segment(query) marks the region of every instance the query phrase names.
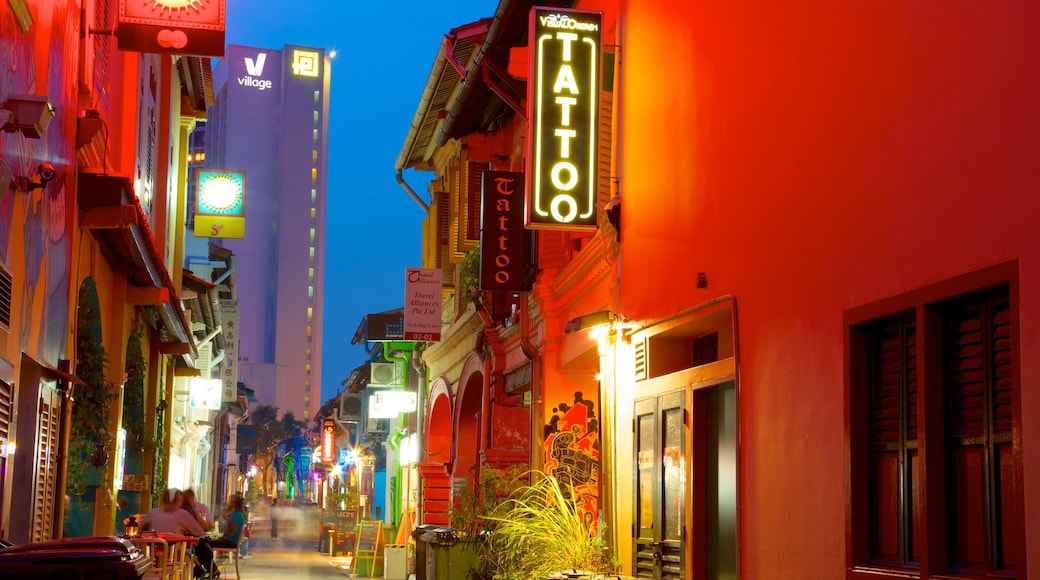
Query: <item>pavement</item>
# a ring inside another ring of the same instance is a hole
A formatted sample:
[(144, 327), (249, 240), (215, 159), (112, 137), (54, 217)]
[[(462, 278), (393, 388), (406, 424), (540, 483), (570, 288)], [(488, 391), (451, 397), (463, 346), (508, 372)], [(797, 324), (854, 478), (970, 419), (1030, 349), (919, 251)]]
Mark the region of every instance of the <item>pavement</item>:
[[(244, 580), (314, 580), (351, 578), (355, 580), (384, 580), (353, 576), (352, 561), (350, 557), (331, 556), (327, 553), (318, 552), (314, 542), (275, 541), (268, 539), (251, 539), (249, 558), (240, 560), (240, 572)], [(224, 567), (220, 580), (231, 580), (234, 576), (234, 565)]]

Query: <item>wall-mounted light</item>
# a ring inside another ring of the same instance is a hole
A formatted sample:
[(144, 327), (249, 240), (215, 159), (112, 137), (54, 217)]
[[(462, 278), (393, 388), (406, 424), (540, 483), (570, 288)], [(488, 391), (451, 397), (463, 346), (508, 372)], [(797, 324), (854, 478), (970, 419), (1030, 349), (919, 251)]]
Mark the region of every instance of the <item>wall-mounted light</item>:
[(49, 102), (46, 97), (33, 95), (17, 94), (10, 94), (3, 104), (3, 108), (0, 112), (0, 119), (4, 131), (12, 133), (19, 130), (25, 138), (36, 139), (41, 138), (55, 114), (55, 109)]
[(569, 334), (593, 328), (597, 326), (607, 325), (623, 318), (609, 310), (603, 310), (597, 312), (573, 318), (565, 325), (565, 333)]

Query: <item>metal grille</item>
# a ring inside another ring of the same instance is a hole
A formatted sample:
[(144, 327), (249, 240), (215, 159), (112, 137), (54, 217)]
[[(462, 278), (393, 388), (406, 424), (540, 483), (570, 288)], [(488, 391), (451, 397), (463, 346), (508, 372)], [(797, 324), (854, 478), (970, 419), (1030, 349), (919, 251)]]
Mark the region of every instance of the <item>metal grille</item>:
[(13, 275), (5, 268), (0, 266), (0, 327), (9, 331), (10, 326), (12, 302), (13, 282)]

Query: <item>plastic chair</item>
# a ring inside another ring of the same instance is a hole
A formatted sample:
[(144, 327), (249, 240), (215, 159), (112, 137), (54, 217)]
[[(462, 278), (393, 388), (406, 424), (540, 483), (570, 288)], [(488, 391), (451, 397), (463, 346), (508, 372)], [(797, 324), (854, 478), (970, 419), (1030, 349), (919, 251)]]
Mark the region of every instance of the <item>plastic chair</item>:
[(235, 547), (224, 547), (212, 546), (213, 558), (210, 565), (209, 574), (210, 578), (214, 577), (214, 572), (220, 570), (222, 578), (227, 578), (223, 573), (223, 565), (218, 563), (218, 559), (230, 558), (234, 562), (235, 574), (234, 579), (240, 580), (239, 557), (239, 551), (243, 536), (240, 535), (238, 542)]

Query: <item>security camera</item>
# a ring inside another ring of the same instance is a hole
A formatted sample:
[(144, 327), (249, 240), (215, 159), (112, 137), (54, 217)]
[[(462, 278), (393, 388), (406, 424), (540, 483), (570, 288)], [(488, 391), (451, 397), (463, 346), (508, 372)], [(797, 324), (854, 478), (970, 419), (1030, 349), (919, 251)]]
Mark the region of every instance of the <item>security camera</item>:
[(42, 184), (46, 184), (52, 180), (57, 176), (57, 171), (53, 165), (49, 163), (44, 162), (39, 164), (38, 169), (39, 176)]

